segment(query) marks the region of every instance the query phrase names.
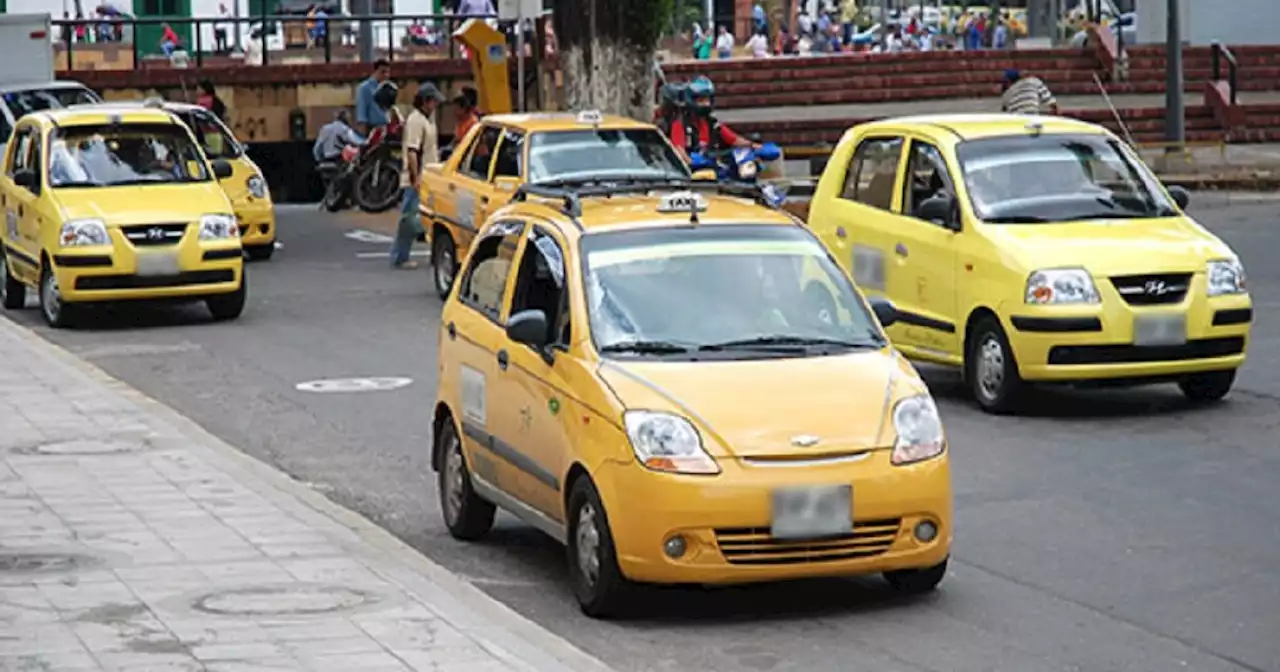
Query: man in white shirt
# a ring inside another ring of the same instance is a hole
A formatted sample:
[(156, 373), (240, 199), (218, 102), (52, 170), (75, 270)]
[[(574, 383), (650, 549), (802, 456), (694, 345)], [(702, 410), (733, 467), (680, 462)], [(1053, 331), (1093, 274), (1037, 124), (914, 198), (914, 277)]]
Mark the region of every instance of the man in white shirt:
[(413, 110), (404, 123), (402, 145), (402, 165), (400, 179), (402, 194), (402, 206), (396, 234), (390, 253), (392, 267), (399, 269), (413, 269), (418, 265), (410, 259), (412, 245), (423, 229), (420, 218), (420, 206), (419, 183), (422, 171), (425, 166), (439, 162), (438, 131), (433, 117), (437, 106), (446, 99), (435, 85), (428, 82), (420, 85), (413, 100)]
[(725, 26), (720, 26), (719, 33), (715, 44), (718, 57), (722, 59), (730, 58), (733, 56), (734, 38)]
[(219, 3), (218, 16), (220, 20), (214, 25), (215, 49), (218, 54), (224, 54), (230, 51), (228, 43), (228, 27), (229, 23), (225, 20), (229, 18), (229, 12), (225, 3)]
[(1047, 110), (1050, 115), (1057, 115), (1060, 111), (1055, 97), (1039, 77), (1024, 75), (1017, 70), (1010, 69), (1005, 72), (1002, 100), (1002, 110), (1007, 113), (1014, 114), (1039, 115)]
[(749, 40), (746, 45), (748, 49), (752, 54), (754, 58), (768, 58), (770, 55), (768, 49), (768, 41), (763, 30), (756, 32)]

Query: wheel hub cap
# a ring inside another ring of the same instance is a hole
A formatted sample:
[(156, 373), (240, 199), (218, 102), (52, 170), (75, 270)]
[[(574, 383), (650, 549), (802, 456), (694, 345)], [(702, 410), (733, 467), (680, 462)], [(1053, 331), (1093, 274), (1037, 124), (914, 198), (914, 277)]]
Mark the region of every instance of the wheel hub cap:
[(445, 513), (449, 523), (456, 523), (460, 514), (462, 506), (464, 483), (463, 457), (461, 453), (459, 441), (455, 438), (451, 438), (446, 454), (445, 475)]
[(586, 503), (580, 508), (576, 531), (576, 540), (577, 560), (581, 574), (589, 585), (594, 586), (599, 577), (600, 561), (599, 556), (600, 536), (596, 524), (594, 506), (590, 503)]
[(48, 315), (52, 318), (56, 318), (60, 313), (60, 292), (56, 278), (51, 272), (43, 284), (43, 289), (41, 299), (42, 306)]
[(1003, 383), (1005, 360), (1002, 345), (992, 336), (988, 336), (982, 343), (979, 350), (978, 369), (978, 383), (981, 393), (988, 399), (995, 399), (999, 394)]
[(436, 269), (439, 284), (442, 289), (450, 287), (453, 281), (454, 272), (453, 269), (453, 253), (446, 249), (442, 249), (440, 253)]

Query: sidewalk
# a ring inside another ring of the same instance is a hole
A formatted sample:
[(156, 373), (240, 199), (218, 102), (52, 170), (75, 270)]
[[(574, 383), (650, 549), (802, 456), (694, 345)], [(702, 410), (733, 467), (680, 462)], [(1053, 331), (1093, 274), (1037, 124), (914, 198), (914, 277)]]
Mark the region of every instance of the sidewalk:
[(0, 320), (0, 487), (0, 670), (197, 670), (219, 672), (256, 670), (609, 672), (607, 667), (518, 615), (364, 520), (283, 474), (218, 441), (187, 420), (4, 318)]

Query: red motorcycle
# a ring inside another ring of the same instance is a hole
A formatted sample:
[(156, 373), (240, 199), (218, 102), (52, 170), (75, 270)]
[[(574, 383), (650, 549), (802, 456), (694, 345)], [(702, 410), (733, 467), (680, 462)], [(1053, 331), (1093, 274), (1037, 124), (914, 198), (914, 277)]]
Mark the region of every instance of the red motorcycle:
[(400, 145), (403, 123), (393, 110), (388, 125), (373, 129), (363, 146), (344, 148), (341, 162), (327, 166), (323, 164), (318, 168), (327, 182), (322, 207), (331, 212), (342, 210), (352, 201), (363, 211), (373, 213), (385, 212), (395, 206), (399, 199)]

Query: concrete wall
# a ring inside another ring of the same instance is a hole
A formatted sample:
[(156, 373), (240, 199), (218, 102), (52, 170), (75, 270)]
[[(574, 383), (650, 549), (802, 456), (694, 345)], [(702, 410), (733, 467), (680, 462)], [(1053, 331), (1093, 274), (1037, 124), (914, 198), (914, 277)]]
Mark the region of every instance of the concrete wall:
[[(1280, 44), (1280, 0), (1179, 0), (1183, 41), (1193, 45), (1204, 46), (1216, 41), (1231, 45), (1264, 44)], [(1137, 0), (1139, 43), (1162, 43), (1166, 40), (1167, 0)]]

